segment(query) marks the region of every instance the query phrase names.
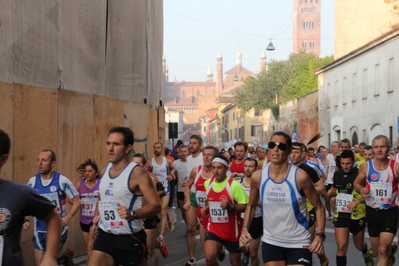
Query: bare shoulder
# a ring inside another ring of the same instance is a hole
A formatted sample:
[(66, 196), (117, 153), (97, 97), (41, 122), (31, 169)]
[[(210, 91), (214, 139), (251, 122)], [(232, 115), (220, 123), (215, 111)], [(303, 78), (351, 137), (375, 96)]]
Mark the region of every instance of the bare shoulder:
[(103, 177), (104, 174), (107, 167), (108, 166), (104, 166), (99, 172), (99, 176), (102, 177)]

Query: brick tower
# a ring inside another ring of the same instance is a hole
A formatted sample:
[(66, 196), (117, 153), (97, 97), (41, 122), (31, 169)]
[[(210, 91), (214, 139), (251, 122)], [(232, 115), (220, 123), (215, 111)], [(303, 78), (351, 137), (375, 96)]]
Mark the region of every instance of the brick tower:
[(259, 71), (262, 72), (266, 70), (266, 54), (264, 50), (262, 48), (262, 52), (260, 58), (260, 67)]
[(223, 87), (223, 58), (221, 52), (219, 51), (216, 57), (216, 93), (217, 97), (222, 93)]
[(320, 42), (321, 34), (321, 0), (295, 0), (293, 10), (294, 14), (293, 23), (293, 52), (297, 54), (300, 50), (304, 50), (308, 53), (313, 53), (318, 56), (320, 55), (321, 41)]

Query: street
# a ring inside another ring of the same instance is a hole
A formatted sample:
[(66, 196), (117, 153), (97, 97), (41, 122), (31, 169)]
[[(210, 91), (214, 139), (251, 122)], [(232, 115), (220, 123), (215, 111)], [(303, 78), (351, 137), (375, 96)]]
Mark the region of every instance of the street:
[[(182, 221), (180, 209), (175, 210), (171, 209), (168, 210), (170, 215), (177, 216), (178, 219), (175, 225), (175, 230), (172, 232), (166, 231), (165, 236), (165, 240), (169, 251), (169, 255), (167, 259), (162, 258), (158, 249), (157, 253), (159, 257), (159, 265), (164, 266), (184, 266), (186, 261), (189, 259), (187, 251), (185, 233), (185, 223)], [(330, 220), (326, 220), (326, 237), (325, 246), (326, 254), (330, 260), (330, 265), (336, 265), (335, 259), (336, 247), (334, 232), (334, 228)], [(347, 255), (347, 264), (353, 266), (365, 266), (364, 261), (360, 252), (355, 249), (352, 238), (350, 235), (349, 242), (349, 247)], [(205, 259), (200, 246), (199, 234), (197, 237), (197, 243), (196, 252), (197, 266), (201, 266), (206, 265)], [(81, 265), (85, 265), (85, 258), (77, 258), (73, 260), (76, 262), (76, 266)], [(230, 265), (228, 254), (227, 253), (224, 261), (219, 263), (219, 265), (224, 266)], [(319, 261), (316, 255), (313, 255), (313, 265), (318, 266), (320, 265)], [(366, 228), (366, 241), (369, 246), (370, 244)], [(261, 250), (259, 250), (259, 258), (262, 263)], [(397, 236), (393, 242), (397, 243)]]

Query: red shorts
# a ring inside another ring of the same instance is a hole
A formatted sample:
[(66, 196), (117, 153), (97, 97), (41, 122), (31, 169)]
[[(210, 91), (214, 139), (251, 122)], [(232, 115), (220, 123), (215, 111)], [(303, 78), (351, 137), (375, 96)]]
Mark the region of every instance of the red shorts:
[(204, 218), (201, 214), (201, 209), (199, 206), (197, 209), (197, 219), (200, 225), (200, 226), (205, 227), (207, 227), (209, 216), (209, 212)]

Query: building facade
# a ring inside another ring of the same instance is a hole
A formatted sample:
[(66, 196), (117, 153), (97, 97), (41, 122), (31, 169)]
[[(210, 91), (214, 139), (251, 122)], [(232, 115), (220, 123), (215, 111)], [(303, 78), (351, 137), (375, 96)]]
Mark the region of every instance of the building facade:
[(399, 106), (397, 102), (399, 95), (399, 48), (399, 29), (390, 31), (327, 65), (316, 70), (319, 82), (319, 129), (323, 134), (323, 142), (325, 143), (344, 138), (348, 138), (355, 144), (363, 141), (370, 144), (373, 138), (382, 133), (390, 138), (394, 146), (398, 145), (399, 117)]

